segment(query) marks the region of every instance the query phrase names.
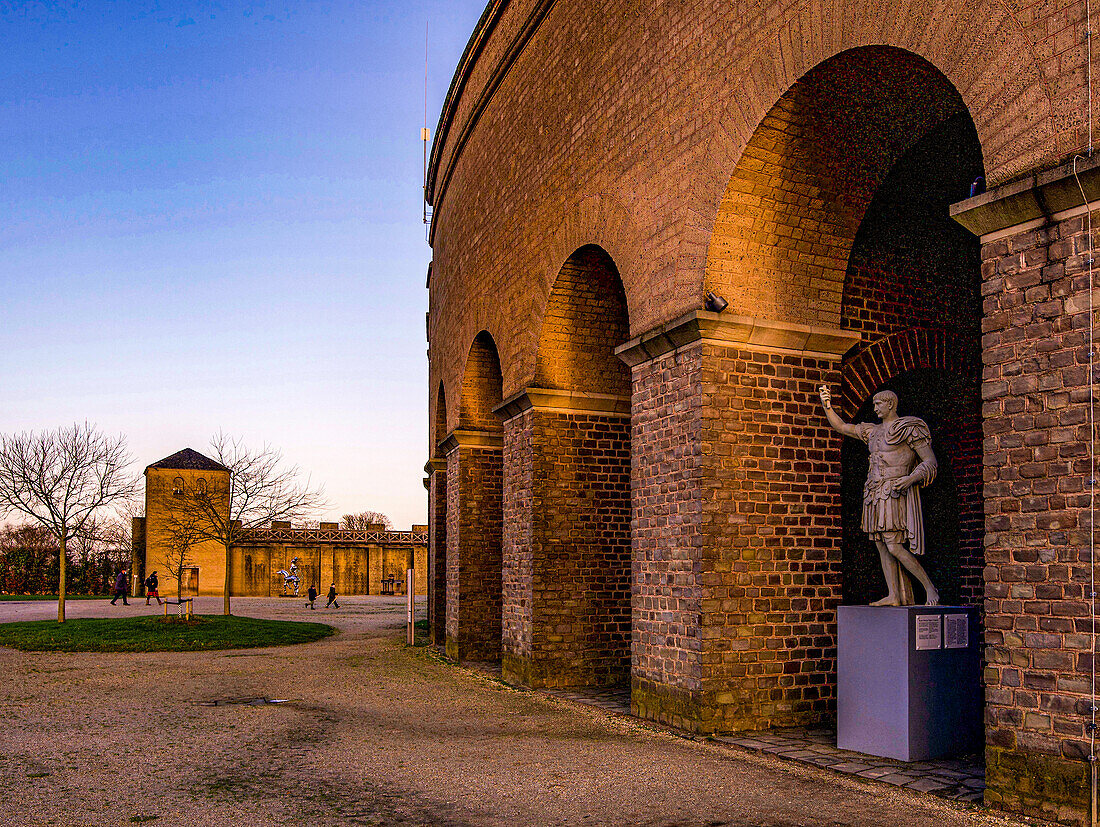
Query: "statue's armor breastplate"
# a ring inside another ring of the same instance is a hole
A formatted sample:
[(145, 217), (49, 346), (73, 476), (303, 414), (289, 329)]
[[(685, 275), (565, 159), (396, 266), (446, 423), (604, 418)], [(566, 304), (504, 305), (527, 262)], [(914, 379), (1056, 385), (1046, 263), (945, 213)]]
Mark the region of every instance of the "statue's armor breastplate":
[(874, 430), (868, 442), (869, 456), (868, 488), (874, 487), (873, 483), (905, 477), (909, 474), (917, 457), (916, 453), (905, 443), (891, 445), (886, 442), (885, 428), (878, 426)]

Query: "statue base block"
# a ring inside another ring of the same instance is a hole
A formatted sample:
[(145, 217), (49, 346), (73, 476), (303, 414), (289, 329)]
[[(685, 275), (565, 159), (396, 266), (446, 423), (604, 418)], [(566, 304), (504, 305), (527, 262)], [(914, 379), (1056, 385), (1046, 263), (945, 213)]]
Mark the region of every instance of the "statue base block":
[(837, 740), (839, 748), (908, 762), (975, 752), (982, 747), (980, 664), (978, 611), (976, 607), (922, 606), (887, 607), (843, 606), (838, 608), (838, 683)]

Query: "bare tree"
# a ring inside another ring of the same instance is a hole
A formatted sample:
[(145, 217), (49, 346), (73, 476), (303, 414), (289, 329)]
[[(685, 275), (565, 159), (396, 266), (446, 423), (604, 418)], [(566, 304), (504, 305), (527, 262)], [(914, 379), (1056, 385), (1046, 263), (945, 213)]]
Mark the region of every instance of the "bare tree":
[(58, 541), (60, 554), (58, 622), (65, 621), (66, 575), (66, 553), (69, 540), (82, 531), (100, 509), (133, 496), (136, 491), (136, 481), (127, 469), (132, 460), (126, 449), (124, 436), (108, 437), (87, 422), (56, 430), (0, 436), (0, 511), (25, 515), (49, 530)]
[(231, 614), (230, 591), (231, 551), (244, 534), (274, 521), (293, 521), (322, 507), (324, 503), (321, 490), (299, 482), (298, 467), (283, 468), (281, 453), (268, 445), (258, 450), (249, 449), (240, 441), (220, 433), (211, 440), (211, 457), (231, 472), (228, 491), (217, 487), (189, 487), (175, 502), (167, 523), (170, 534), (193, 543), (212, 541), (223, 547), (225, 552), (225, 578), (223, 590), (223, 613)]
[(381, 524), (387, 530), (392, 529), (392, 522), (389, 517), (380, 512), (372, 511), (363, 511), (353, 514), (346, 514), (342, 516), (341, 521), (342, 528), (349, 530), (370, 530), (371, 526)]
[(163, 554), (163, 560), (166, 570), (177, 581), (177, 600), (182, 600), (183, 570), (193, 562), (192, 549), (202, 538), (192, 521), (178, 517), (170, 520), (168, 539)]

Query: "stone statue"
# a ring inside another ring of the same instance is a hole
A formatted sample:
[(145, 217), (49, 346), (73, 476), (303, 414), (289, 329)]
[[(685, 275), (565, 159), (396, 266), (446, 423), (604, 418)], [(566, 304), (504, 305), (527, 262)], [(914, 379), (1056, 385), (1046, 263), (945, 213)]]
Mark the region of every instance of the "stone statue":
[(905, 572), (916, 578), (927, 592), (926, 605), (938, 605), (939, 594), (918, 559), (925, 549), (925, 545), (919, 488), (934, 481), (937, 470), (937, 460), (931, 448), (931, 436), (927, 423), (916, 417), (897, 416), (898, 396), (890, 391), (881, 391), (873, 396), (873, 410), (882, 423), (845, 423), (832, 408), (830, 391), (824, 384), (819, 391), (827, 419), (836, 432), (867, 442), (870, 455), (870, 465), (863, 496), (862, 528), (876, 544), (889, 593), (871, 606), (897, 606), (914, 604), (912, 586)]

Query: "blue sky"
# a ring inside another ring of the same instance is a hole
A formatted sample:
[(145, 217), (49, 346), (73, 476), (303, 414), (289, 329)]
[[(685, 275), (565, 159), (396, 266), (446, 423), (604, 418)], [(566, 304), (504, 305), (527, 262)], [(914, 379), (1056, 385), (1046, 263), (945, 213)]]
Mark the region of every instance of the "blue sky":
[(451, 75), (485, 3), (481, 0), (377, 2), (223, 3), (0, 3), (0, 432), (35, 430), (86, 420), (127, 436), (137, 470), (185, 446), (202, 451), (219, 428), (254, 445), (271, 444), (327, 490), (330, 517), (366, 509), (387, 512), (398, 527), (427, 521), (422, 467), (426, 459), (425, 271), (431, 256), (420, 219), (425, 25), (429, 36), (428, 121), (433, 133)]

